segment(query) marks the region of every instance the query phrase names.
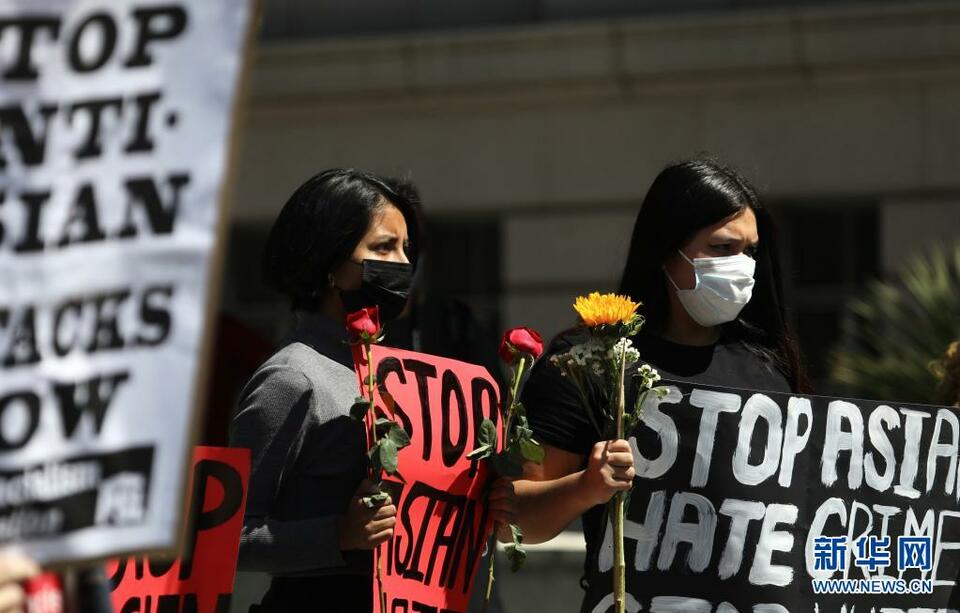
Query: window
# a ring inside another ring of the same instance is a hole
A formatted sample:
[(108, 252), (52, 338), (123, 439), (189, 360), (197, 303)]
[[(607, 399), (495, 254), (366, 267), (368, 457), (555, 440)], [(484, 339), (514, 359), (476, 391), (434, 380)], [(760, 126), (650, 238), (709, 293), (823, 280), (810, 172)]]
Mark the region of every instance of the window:
[(847, 301), (867, 281), (880, 273), (880, 251), (878, 206), (870, 200), (838, 200), (797, 201), (776, 203), (771, 208), (780, 231), (780, 245), (784, 276), (783, 283), (791, 321), (803, 349), (810, 373), (818, 392), (829, 393), (830, 355), (844, 331), (853, 324), (843, 310)]

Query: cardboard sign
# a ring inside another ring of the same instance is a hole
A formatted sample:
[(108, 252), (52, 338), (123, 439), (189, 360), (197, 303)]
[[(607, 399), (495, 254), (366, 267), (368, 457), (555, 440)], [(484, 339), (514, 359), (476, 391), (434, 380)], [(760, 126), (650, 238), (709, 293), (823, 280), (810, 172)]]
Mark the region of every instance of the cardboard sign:
[[(483, 367), (420, 353), (373, 346), (373, 362), (379, 389), (375, 395), (376, 406), (387, 407), (411, 437), (411, 444), (399, 451), (398, 475), (384, 477), (384, 486), (398, 508), (397, 523), (393, 539), (380, 547), (374, 557), (381, 560), (388, 612), (397, 613), (424, 611), (465, 613), (478, 564), (493, 526), (482, 498), (488, 479), (487, 465), (465, 458), (474, 448), (480, 423), (486, 418), (499, 424), (499, 393), (497, 384)], [(369, 370), (360, 350), (353, 353), (363, 392)], [(377, 603), (376, 580), (372, 600)]]
[(225, 182), (231, 124), (250, 21), (251, 3), (246, 0), (0, 0), (0, 288), (0, 549), (11, 543), (42, 563), (98, 559), (123, 552), (172, 549), (180, 532), (181, 504), (194, 434), (204, 340), (213, 326), (205, 315), (211, 307), (222, 215), (218, 204)]
[[(637, 473), (626, 522), (627, 611), (852, 613), (956, 610), (960, 591), (960, 484), (958, 478), (960, 419), (959, 409), (773, 393), (670, 383), (670, 394), (658, 403), (652, 396), (633, 438)], [(601, 547), (587, 562), (590, 585), (584, 610), (600, 613), (612, 610), (612, 532), (607, 525)]]
[(190, 611), (196, 613), (225, 613), (229, 611), (250, 472), (250, 452), (246, 448), (196, 447), (194, 455), (194, 468), (189, 502), (188, 529), (183, 556), (172, 560), (134, 558), (115, 560), (108, 564), (107, 571), (113, 605), (116, 613), (149, 613), (167, 611)]

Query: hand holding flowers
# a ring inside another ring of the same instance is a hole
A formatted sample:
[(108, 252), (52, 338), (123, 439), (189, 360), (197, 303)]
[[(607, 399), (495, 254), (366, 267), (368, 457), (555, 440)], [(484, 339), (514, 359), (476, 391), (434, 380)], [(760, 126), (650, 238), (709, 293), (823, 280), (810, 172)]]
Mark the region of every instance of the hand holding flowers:
[[(513, 541), (506, 548), (512, 570), (517, 571), (527, 558), (522, 544), (523, 534), (516, 522), (516, 510), (512, 479), (523, 475), (523, 463), (529, 461), (541, 463), (544, 453), (542, 447), (534, 438), (524, 408), (518, 399), (521, 391), (525, 372), (543, 352), (542, 337), (535, 331), (525, 327), (516, 327), (504, 333), (499, 350), (500, 357), (511, 369), (511, 383), (509, 396), (503, 404), (502, 437), (495, 424), (490, 420), (484, 420), (481, 424), (476, 448), (467, 456), (472, 459), (485, 459), (500, 478), (494, 481), (488, 495), (488, 504), (493, 514), (507, 520), (498, 524), (498, 535), (503, 540)], [(494, 555), (491, 549), (487, 589), (483, 607), (484, 612), (489, 604), (494, 576)], [(502, 438), (504, 447), (497, 452), (497, 438)]]
[[(636, 312), (639, 305), (624, 295), (594, 293), (578, 297), (573, 306), (589, 335), (587, 341), (551, 358), (551, 362), (574, 383), (586, 412), (598, 435), (607, 440), (596, 444), (592, 450), (584, 476), (587, 492), (601, 492), (592, 499), (598, 504), (604, 503), (610, 489), (616, 492), (610, 502), (609, 514), (613, 525), (614, 541), (614, 604), (617, 613), (625, 612), (625, 565), (623, 540), (625, 508), (634, 473), (629, 445), (623, 438), (641, 422), (643, 401), (650, 391), (660, 395), (665, 391), (652, 386), (659, 380), (659, 375), (648, 365), (641, 365), (633, 376), (638, 389), (637, 401), (629, 412), (626, 407), (626, 370), (639, 362), (641, 356), (630, 339), (643, 325), (645, 319)], [(594, 406), (587, 392), (589, 377), (599, 378), (602, 398), (598, 406)]]

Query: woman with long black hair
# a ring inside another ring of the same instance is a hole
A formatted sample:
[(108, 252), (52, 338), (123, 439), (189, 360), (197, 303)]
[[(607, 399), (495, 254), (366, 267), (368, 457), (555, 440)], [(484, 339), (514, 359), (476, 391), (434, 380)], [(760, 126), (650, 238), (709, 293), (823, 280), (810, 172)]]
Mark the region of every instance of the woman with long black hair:
[[(653, 365), (664, 379), (779, 392), (805, 392), (810, 389), (796, 343), (786, 322), (773, 225), (754, 188), (734, 170), (708, 158), (668, 166), (654, 179), (637, 216), (619, 291), (642, 303), (646, 324), (634, 340), (642, 361)], [(534, 367), (522, 398), (536, 437), (546, 448), (542, 465), (528, 465), (523, 479), (515, 484), (520, 506), (520, 524), (529, 543), (549, 540), (582, 514), (587, 553), (583, 585), (588, 593), (584, 603), (596, 602), (611, 589), (608, 581), (599, 580), (596, 561), (603, 537), (604, 504), (617, 492), (631, 489), (635, 474), (630, 444), (624, 440), (603, 441), (588, 417), (576, 389), (548, 359), (589, 338), (584, 330), (574, 329), (560, 335)], [(595, 403), (601, 402), (598, 382), (592, 382), (587, 391)]]

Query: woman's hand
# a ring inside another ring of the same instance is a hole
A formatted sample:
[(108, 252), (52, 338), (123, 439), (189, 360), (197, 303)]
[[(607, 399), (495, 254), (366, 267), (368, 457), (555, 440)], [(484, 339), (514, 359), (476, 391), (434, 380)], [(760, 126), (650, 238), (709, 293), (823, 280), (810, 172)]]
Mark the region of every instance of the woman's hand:
[(606, 503), (619, 491), (625, 491), (631, 488), (635, 472), (631, 447), (625, 439), (598, 442), (594, 445), (590, 453), (587, 466), (581, 475), (581, 486), (583, 494), (591, 505), (597, 505)]
[(509, 524), (518, 524), (518, 503), (512, 479), (500, 477), (492, 483), (487, 499), (488, 508), (495, 523), (497, 538), (502, 542), (512, 542), (512, 534), (509, 528)]
[(26, 598), (24, 590), (20, 583), (41, 573), (40, 568), (31, 560), (18, 555), (10, 554), (0, 555), (0, 612), (19, 612), (24, 610), (26, 605)]
[(347, 512), (340, 516), (338, 523), (338, 543), (341, 551), (364, 549), (369, 550), (374, 549), (380, 544), (392, 538), (396, 519), (396, 508), (388, 495), (387, 500), (370, 509), (363, 501), (363, 497), (379, 493), (378, 489), (369, 479), (365, 479), (361, 484), (350, 502)]

